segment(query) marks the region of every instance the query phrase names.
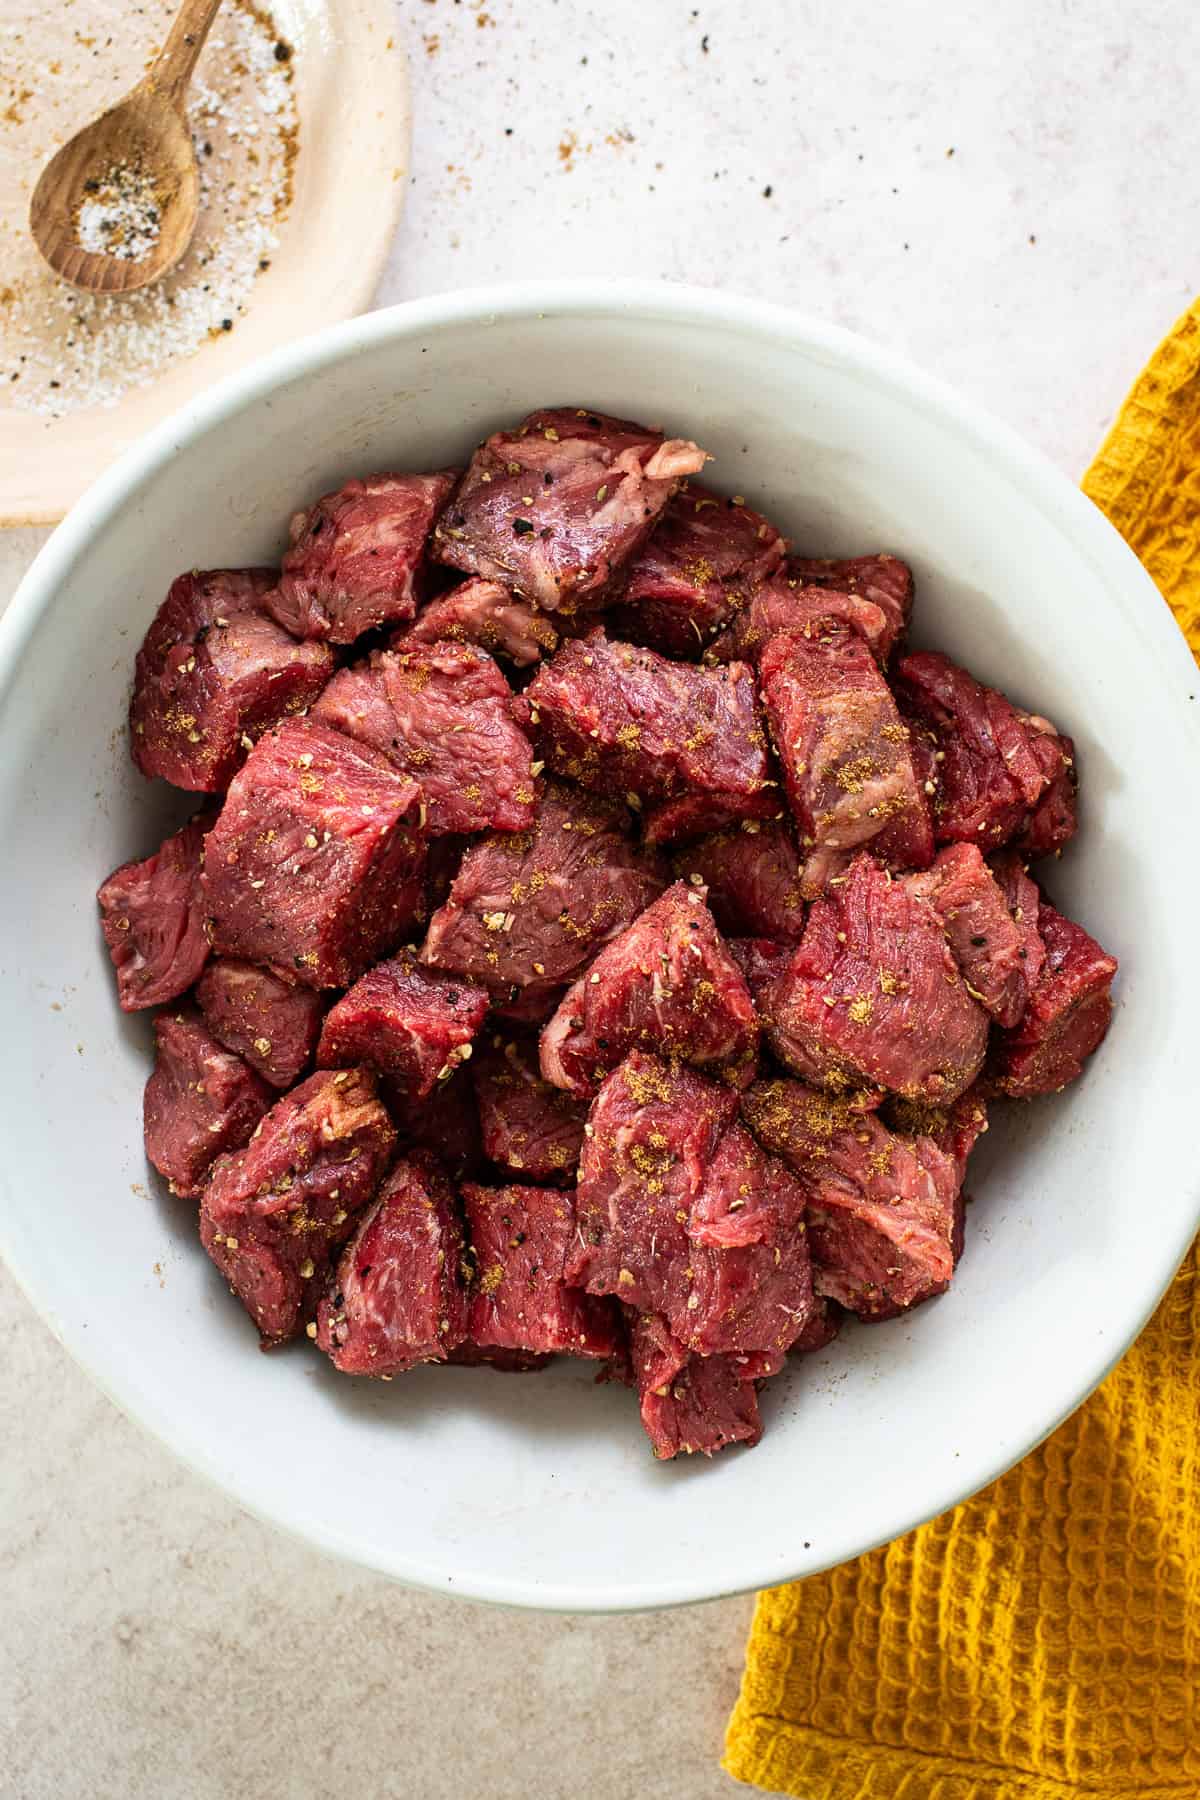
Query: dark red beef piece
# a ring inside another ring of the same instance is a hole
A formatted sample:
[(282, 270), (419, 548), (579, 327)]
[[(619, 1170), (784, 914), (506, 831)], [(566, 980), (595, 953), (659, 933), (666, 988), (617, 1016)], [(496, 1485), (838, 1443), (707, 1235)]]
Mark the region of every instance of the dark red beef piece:
[(942, 849), (930, 870), (905, 878), (908, 888), (928, 900), (943, 922), (948, 944), (971, 995), (1000, 1026), (1011, 1027), (1020, 1020), (1028, 999), (1025, 934), (1013, 918), (1004, 894), (975, 844), (955, 844)]
[(757, 1067), (759, 1027), (746, 982), (720, 937), (705, 902), (707, 890), (678, 881), (597, 956), (587, 972), (570, 988), (540, 1036), (541, 1074), (555, 1086), (583, 1098), (594, 1094), (607, 1075), (635, 1045), (703, 1068), (738, 1087), (752, 1080)]
[(187, 990), (200, 974), (210, 953), (198, 880), (211, 818), (194, 820), (164, 842), (150, 858), (120, 865), (97, 891), (102, 931), (116, 974), (119, 1004), (125, 1012), (168, 1003)]
[(473, 644), (522, 668), (532, 666), (557, 648), (559, 635), (549, 618), (528, 602), (516, 598), (505, 584), (480, 578), (469, 578), (425, 606), (405, 635), (412, 640), (429, 643), (448, 641)]
[(402, 638), (403, 649), (373, 655), (368, 664), (343, 670), (332, 680), (312, 714), (314, 721), (333, 727), (370, 746), (420, 786), (425, 809), (424, 828), (431, 834), (469, 834), (488, 828), (519, 831), (531, 821), (533, 807), (532, 748), (510, 715), (511, 691), (496, 663), (476, 646), (445, 643), (427, 645)]
[(435, 518), (457, 479), (457, 470), (424, 475), (382, 474), (352, 480), (290, 521), (291, 547), (284, 556), (278, 588), (268, 606), (276, 620), (296, 637), (348, 644), (370, 629), (413, 619), (417, 605), (417, 578), (423, 564), (426, 542)]
[(600, 595), (615, 573), (638, 551), (683, 478), (701, 471), (707, 456), (690, 441), (664, 438), (642, 426), (579, 409), (561, 408), (535, 411), (514, 431), (495, 433), (476, 451), (461, 484), (434, 529), (433, 555), (450, 566), (506, 584), (522, 597), (550, 613)]
[(496, 1018), (519, 1028), (541, 1026), (552, 1016), (566, 990), (561, 984), (551, 988), (536, 987), (509, 990), (515, 997), (508, 999), (493, 994), (493, 1012)]
[(1060, 753), (1037, 743), (1040, 738), (1056, 736), (1048, 722), (1020, 714), (1001, 692), (984, 686), (940, 653), (922, 652), (907, 656), (896, 666), (896, 696), (907, 712), (914, 713), (934, 732), (941, 753), (938, 780), (932, 808), (936, 842), (974, 842), (986, 853), (1018, 835), (1048, 787), (1049, 777), (1043, 762), (1060, 763)]
[(550, 1354), (509, 1349), (496, 1346), (478, 1346), (466, 1341), (450, 1351), (446, 1358), (447, 1365), (472, 1367), (485, 1366), (498, 1372), (513, 1373), (536, 1372), (546, 1367), (553, 1359)]
[(263, 737), (234, 781), (207, 844), (202, 885), (212, 943), (219, 952), (282, 967), (312, 987), (346, 987), (411, 929), (422, 906), (425, 843), (416, 826), (421, 802), (418, 788), (373, 750), (313, 721), (294, 721)]
[(989, 866), (1003, 894), (1011, 915), (1022, 934), (1023, 964), (1026, 982), (1030, 992), (1035, 987), (1045, 961), (1046, 951), (1038, 926), (1040, 895), (1037, 885), (1028, 873), (1023, 857), (1015, 850), (1006, 850), (994, 854), (989, 860)]
[(835, 590), (878, 607), (888, 618), (888, 642), (879, 652), (884, 658), (907, 629), (913, 606), (913, 581), (911, 569), (902, 561), (886, 552), (848, 559), (825, 559), (790, 556), (786, 565), (789, 576), (804, 584)]
[(618, 1338), (612, 1303), (591, 1297), (567, 1285), (564, 1272), (567, 1253), (576, 1233), (574, 1196), (562, 1189), (510, 1184), (496, 1188), (467, 1183), (462, 1189), (474, 1275), (469, 1298), (468, 1337), (476, 1346), (604, 1358), (616, 1352)]
[(384, 1077), (380, 1084), (384, 1102), (398, 1132), (400, 1146), (405, 1150), (432, 1150), (455, 1180), (479, 1175), (483, 1161), (480, 1124), (470, 1077), (462, 1070), (443, 1082), (438, 1082), (431, 1093), (418, 1099), (405, 1086)]
[(275, 1103), (243, 1150), (219, 1159), (204, 1192), (200, 1217), (201, 1242), (257, 1325), (264, 1345), (291, 1337), (312, 1316), (327, 1281), (333, 1255), (354, 1229), (355, 1218), (373, 1197), (394, 1150), (396, 1134), (367, 1070), (316, 1073)]
[(334, 1005), (326, 1016), (317, 1051), (318, 1066), (328, 1068), (370, 1064), (418, 1099), (428, 1095), (438, 1081), (446, 1081), (462, 1061), (466, 1061), (489, 1007), (485, 989), (459, 978), (440, 975), (421, 966), (410, 952), (403, 951), (371, 968)]
[(780, 566), (787, 546), (773, 526), (739, 499), (722, 497), (693, 482), (685, 484), (668, 504), (648, 541), (627, 568), (621, 584), (621, 599), (610, 614), (615, 635), (675, 657), (696, 659), (719, 630), (747, 603), (754, 590)]
[(892, 1130), (906, 1138), (931, 1138), (938, 1148), (954, 1161), (961, 1181), (965, 1175), (969, 1156), (977, 1140), (989, 1128), (987, 1102), (983, 1082), (978, 1082), (950, 1106), (943, 1107), (893, 1096), (887, 1097), (881, 1110), (885, 1121)]
[(675, 853), (673, 867), (682, 880), (697, 877), (707, 886), (709, 907), (721, 931), (734, 936), (763, 937), (781, 941), (799, 938), (803, 931), (804, 905), (800, 890), (800, 862), (792, 833), (785, 824), (769, 821), (748, 821), (739, 828), (715, 833), (697, 840)]
[(318, 994), (273, 971), (237, 958), (213, 957), (196, 987), (196, 998), (210, 1032), (228, 1049), (234, 1051), (276, 1089), (287, 1089), (297, 1081), (312, 1057), (320, 1030), (323, 1007)]
[(470, 836), (443, 835), (429, 841), (425, 873), (424, 896), (421, 918), (423, 924), (448, 900), (453, 881), (459, 870), (464, 855), (472, 840)]
[(929, 810), (913, 769), (908, 733), (881, 673), (862, 638), (842, 622), (827, 619), (808, 632), (781, 632), (770, 640), (759, 662), (763, 699), (806, 861), (802, 882), (805, 896), (815, 896), (855, 849), (869, 843), (875, 855), (899, 868), (923, 868), (932, 860), (933, 846)]
[(243, 1147), (274, 1097), (264, 1082), (237, 1056), (227, 1051), (211, 1036), (198, 1014), (191, 1008), (160, 1014), (155, 1021), (156, 1059), (144, 1093), (144, 1135), (147, 1158), (168, 1181), (174, 1194), (197, 1196), (217, 1155)]
[(1081, 927), (1065, 917), (1043, 898), (1038, 911), (1038, 928), (1047, 954), (1021, 1022), (1013, 1031), (1001, 1033), (993, 1049), (992, 1066), (998, 1088), (1010, 1097), (1024, 1098), (1060, 1090), (1081, 1075), (1084, 1060), (1096, 1050), (1107, 1033), (1112, 1017), (1111, 985), (1119, 964)]
[(819, 1352), (835, 1340), (839, 1334), (844, 1313), (837, 1303), (818, 1295), (808, 1323), (791, 1346), (788, 1354), (801, 1355)]
[(441, 1362), (466, 1336), (467, 1299), (462, 1277), (463, 1233), (453, 1190), (433, 1155), (419, 1153), (398, 1159), (345, 1248), (317, 1312), (316, 1343), (342, 1373), (389, 1377), (424, 1362)]
[(270, 617), (265, 604), (278, 579), (272, 570), (271, 569), (192, 571), (175, 579), (137, 654), (130, 712), (131, 750), (135, 763), (146, 777), (160, 776), (185, 789), (216, 793), (227, 787), (254, 739), (285, 716), (310, 706), (333, 671), (332, 653), (322, 645), (299, 644)]
[(771, 992), (768, 1034), (773, 1049), (786, 1066), (815, 1085), (841, 1092), (849, 1087), (879, 1086), (910, 1097), (949, 1103), (973, 1083), (982, 1063), (987, 1039), (988, 1017), (969, 995), (952, 958), (941, 923), (931, 905), (862, 854), (811, 908), (802, 942)]
[(728, 942), (728, 950), (741, 970), (760, 1020), (766, 1025), (770, 1017), (770, 993), (776, 981), (790, 962), (796, 947), (792, 942), (777, 942), (762, 938), (730, 938)]
[(527, 996), (536, 1009), (536, 996), (555, 994), (584, 968), (598, 950), (650, 904), (664, 885), (655, 860), (638, 852), (622, 829), (626, 816), (620, 808), (557, 782), (539, 782), (540, 796), (531, 829), (517, 834), (492, 834), (472, 846), (465, 855), (448, 900), (431, 919), (421, 961), (482, 982), (501, 1004)]
[(762, 1434), (754, 1375), (747, 1373), (747, 1360), (735, 1355), (695, 1356), (674, 1338), (664, 1320), (653, 1315), (639, 1315), (630, 1333), (633, 1370), (642, 1422), (657, 1459), (668, 1460), (682, 1452), (710, 1455), (733, 1443), (757, 1444)]
[(594, 1293), (612, 1294), (639, 1310), (660, 1313), (682, 1344), (698, 1353), (763, 1351), (781, 1355), (807, 1323), (812, 1306), (812, 1287), (804, 1227), (804, 1192), (782, 1164), (764, 1154), (735, 1119), (736, 1099), (729, 1090), (688, 1069), (634, 1050), (604, 1084), (589, 1116), (577, 1188), (578, 1231), (567, 1267), (567, 1278)]
[(674, 835), (695, 834), (744, 817), (761, 818), (779, 813), (781, 800), (771, 780), (765, 740), (756, 710), (752, 671), (742, 663), (711, 670), (676, 662), (648, 650), (608, 640), (601, 629), (584, 639), (568, 642), (540, 669), (524, 696), (542, 753), (553, 769), (586, 787), (644, 802), (686, 801), (689, 823)]
[(758, 588), (727, 629), (715, 639), (704, 657), (706, 662), (727, 662), (738, 658), (756, 664), (768, 641), (780, 631), (800, 630), (810, 635), (826, 620), (835, 619), (854, 629), (864, 639), (876, 660), (884, 661), (893, 644), (892, 623), (885, 611), (863, 598), (813, 586), (804, 586), (780, 574)]
[(928, 1136), (904, 1137), (888, 1129), (878, 1116), (789, 1080), (758, 1082), (743, 1097), (743, 1114), (755, 1136), (796, 1173), (807, 1193), (808, 1240), (817, 1291), (865, 1319), (886, 1318), (946, 1289), (962, 1247), (961, 1173), (955, 1158)]
[(586, 1107), (544, 1080), (539, 1072), (537, 1040), (525, 1034), (490, 1032), (472, 1060), (472, 1074), (485, 1155), (517, 1179), (538, 1182), (562, 1180), (575, 1174), (582, 1144)]
[[(698, 792), (682, 795), (655, 805), (645, 814), (642, 841), (649, 849), (685, 844), (746, 822), (746, 805), (745, 800)], [(781, 797), (776, 790), (768, 801), (764, 798), (762, 816), (778, 822), (786, 816)], [(627, 795), (631, 803), (637, 796)]]
[(1056, 732), (1049, 722), (1034, 715), (1021, 714), (1022, 721), (1031, 728), (1030, 748), (1047, 779), (1047, 786), (1016, 839), (1017, 848), (1033, 858), (1059, 852), (1074, 835), (1077, 828), (1077, 798), (1078, 782), (1073, 739)]

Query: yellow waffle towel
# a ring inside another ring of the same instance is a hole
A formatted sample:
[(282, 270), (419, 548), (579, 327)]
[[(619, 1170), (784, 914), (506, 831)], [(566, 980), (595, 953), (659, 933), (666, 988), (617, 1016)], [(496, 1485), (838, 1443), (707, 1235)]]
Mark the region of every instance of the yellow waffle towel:
[[(917, 1531), (846, 1566), (759, 1595), (741, 1694), (729, 1726), (724, 1767), (741, 1781), (808, 1800), (1195, 1800), (1200, 1789), (1200, 1239), (1147, 1329), (1094, 1396), (1024, 1462), (976, 1497)], [(1146, 564), (1200, 658), (1200, 300), (1162, 343), (1138, 381), (1082, 485)]]

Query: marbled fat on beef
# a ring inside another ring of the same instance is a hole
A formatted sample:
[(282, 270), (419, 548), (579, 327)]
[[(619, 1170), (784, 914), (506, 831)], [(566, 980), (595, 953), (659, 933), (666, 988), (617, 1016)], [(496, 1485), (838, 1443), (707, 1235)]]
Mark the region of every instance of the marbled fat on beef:
[(244, 1061), (217, 1042), (193, 1007), (161, 1013), (155, 1021), (156, 1061), (144, 1091), (144, 1140), (148, 1160), (168, 1181), (174, 1193), (187, 1197), (198, 1195), (217, 1155), (242, 1148), (273, 1100), (272, 1092)]
[(992, 1065), (998, 1088), (1010, 1097), (1025, 1098), (1058, 1091), (1081, 1075), (1085, 1059), (1096, 1051), (1108, 1031), (1113, 1011), (1111, 987), (1119, 965), (1082, 927), (1060, 914), (1043, 896), (1038, 911), (1038, 929), (1046, 954), (1021, 1022), (1011, 1031), (1002, 1033), (994, 1047)]
[(1029, 996), (1025, 934), (1013, 917), (1004, 894), (976, 845), (956, 844), (943, 848), (928, 871), (905, 878), (909, 890), (926, 898), (942, 920), (949, 946), (971, 995), (999, 1025), (1010, 1028), (1020, 1021)]
[(673, 867), (682, 880), (698, 879), (707, 887), (708, 905), (719, 928), (727, 935), (770, 938), (779, 941), (796, 940), (802, 935), (805, 908), (801, 892), (799, 855), (792, 833), (785, 823), (770, 821), (748, 821), (740, 827), (718, 832), (695, 840), (673, 854)]
[(433, 555), (452, 567), (505, 584), (522, 598), (550, 612), (596, 602), (620, 569), (638, 551), (683, 479), (701, 471), (706, 453), (688, 440), (670, 439), (639, 425), (573, 407), (535, 411), (516, 430), (496, 432), (480, 447), (433, 533)]
[(474, 644), (494, 655), (501, 656), (519, 668), (531, 667), (558, 647), (559, 635), (551, 619), (529, 602), (517, 598), (505, 584), (473, 576), (425, 605), (405, 634), (411, 640), (428, 643), (447, 641)]
[(716, 930), (703, 887), (678, 881), (597, 956), (587, 972), (570, 988), (541, 1035), (541, 1071), (549, 1082), (580, 1097), (590, 1097), (631, 1048), (642, 1047), (672, 1060), (688, 1062), (740, 1087), (753, 1078), (757, 1065), (759, 1026), (745, 980)]
[(432, 523), (457, 479), (457, 470), (427, 474), (380, 474), (353, 480), (293, 516), (290, 525), (291, 546), (284, 557), (279, 585), (268, 603), (274, 618), (296, 637), (348, 644), (370, 629), (411, 620), (417, 609), (419, 576)]
[(196, 987), (196, 999), (210, 1032), (228, 1049), (239, 1055), (276, 1089), (290, 1088), (298, 1079), (314, 1055), (324, 1008), (318, 994), (270, 969), (236, 958), (214, 957), (209, 962)]
[(171, 1002), (187, 990), (198, 978), (210, 954), (199, 881), (209, 820), (196, 819), (170, 837), (149, 858), (120, 865), (102, 884), (97, 894), (102, 930), (116, 975), (119, 1004), (125, 1012)]
[(473, 1273), (468, 1306), (468, 1337), (475, 1346), (606, 1359), (617, 1350), (618, 1327), (612, 1302), (580, 1292), (565, 1280), (566, 1259), (576, 1233), (575, 1199), (567, 1189), (511, 1184), (496, 1188), (467, 1182), (462, 1189)]
[(326, 1017), (317, 1050), (318, 1065), (325, 1068), (370, 1064), (418, 1100), (429, 1094), (438, 1081), (446, 1081), (460, 1064), (468, 1059), (489, 1006), (486, 990), (458, 977), (448, 977), (424, 968), (409, 951), (403, 951), (371, 967), (333, 1006)]
[(538, 1183), (564, 1180), (572, 1176), (578, 1165), (587, 1113), (587, 1106), (547, 1082), (540, 1074), (537, 1039), (515, 1029), (488, 1033), (472, 1059), (471, 1074), (478, 1108), (483, 1148), (488, 1159), (519, 1180)]
[(418, 828), (420, 797), (417, 785), (397, 772), (379, 753), (313, 721), (294, 721), (263, 737), (230, 787), (223, 810), (207, 842), (202, 886), (212, 944), (221, 953), (278, 965), (315, 988), (347, 986), (412, 927), (422, 906), (425, 842)]

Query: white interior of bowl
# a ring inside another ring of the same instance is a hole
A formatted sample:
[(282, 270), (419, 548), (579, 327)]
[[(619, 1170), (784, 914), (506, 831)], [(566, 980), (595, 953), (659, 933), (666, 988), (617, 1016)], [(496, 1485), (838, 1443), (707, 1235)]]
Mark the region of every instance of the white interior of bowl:
[[(1146, 1318), (1196, 1228), (1198, 1178), (1190, 1131), (1200, 964), (1192, 949), (1191, 896), (1197, 891), (1195, 670), (1157, 593), (1117, 536), (1061, 476), (926, 378), (848, 335), (772, 308), (686, 289), (590, 285), (493, 290), (395, 308), (286, 349), (193, 405), (136, 448), (79, 506), (44, 551), (0, 629), (0, 841), (8, 848), (0, 905), (0, 986), (5, 1014), (0, 1236), (16, 1274), (62, 1339), (121, 1405), (248, 1506), (317, 1543), (408, 1580), (488, 1599), (577, 1608), (670, 1604), (778, 1580), (840, 1561), (944, 1508), (1007, 1466), (1079, 1402)], [(915, 566), (918, 641), (941, 646), (1076, 736), (1083, 779), (1083, 829), (1047, 885), (1122, 959), (1118, 1011), (1109, 1041), (1077, 1087), (1052, 1101), (1001, 1110), (973, 1165), (966, 1254), (951, 1293), (901, 1322), (857, 1329), (768, 1386), (762, 1445), (702, 1463), (654, 1464), (629, 1395), (563, 1363), (537, 1378), (427, 1369), (384, 1386), (338, 1378), (306, 1344), (268, 1357), (196, 1242), (192, 1207), (168, 1197), (144, 1164), (139, 1124), (150, 1029), (119, 1014), (92, 901), (97, 882), (121, 859), (150, 851), (179, 800), (134, 774), (126, 753), (125, 710), (136, 643), (179, 569), (272, 560), (294, 505), (373, 467), (427, 468), (464, 458), (479, 435), (541, 403), (576, 402), (669, 425), (712, 450), (714, 484), (747, 496), (812, 553), (891, 548)]]

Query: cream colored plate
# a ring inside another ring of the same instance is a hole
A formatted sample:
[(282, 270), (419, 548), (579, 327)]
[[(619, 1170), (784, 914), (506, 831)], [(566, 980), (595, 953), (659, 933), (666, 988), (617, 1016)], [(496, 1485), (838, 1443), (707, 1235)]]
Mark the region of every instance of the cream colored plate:
[[(273, 347), (364, 309), (379, 279), (406, 193), (410, 119), (405, 61), (390, 0), (275, 0), (268, 14), (252, 0), (226, 0), (199, 65), (188, 102), (194, 135), (212, 151), (200, 161), (207, 189), (195, 242), (178, 269), (142, 296), (86, 297), (60, 283), (41, 263), (26, 229), (29, 196), (43, 162), (76, 129), (131, 86), (164, 33), (176, 0), (68, 0), (63, 8), (32, 10), (26, 0), (0, 0), (0, 525), (52, 523), (127, 445), (197, 392)], [(291, 200), (281, 213), (271, 204), (290, 177)], [(277, 39), (291, 48), (290, 59), (275, 56)]]

